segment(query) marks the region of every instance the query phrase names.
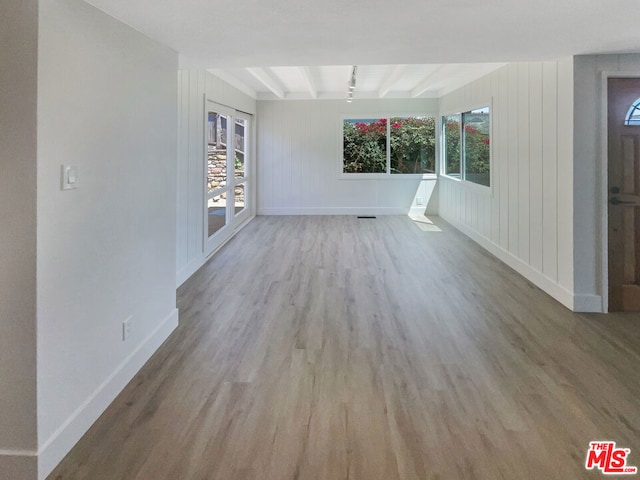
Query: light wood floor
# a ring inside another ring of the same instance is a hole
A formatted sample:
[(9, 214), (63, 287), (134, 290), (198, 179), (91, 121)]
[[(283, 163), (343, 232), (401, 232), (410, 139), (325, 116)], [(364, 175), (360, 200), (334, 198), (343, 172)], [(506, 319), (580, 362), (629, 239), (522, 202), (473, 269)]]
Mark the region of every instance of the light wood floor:
[(631, 449), (629, 464), (640, 466), (640, 315), (583, 315), (573, 314), (443, 222), (437, 221), (439, 228), (398, 216), (367, 220), (345, 217), (257, 217), (179, 290), (180, 326), (53, 473), (50, 480), (248, 480), (581, 479), (604, 478), (599, 472), (585, 472), (584, 463), (589, 440), (611, 440)]

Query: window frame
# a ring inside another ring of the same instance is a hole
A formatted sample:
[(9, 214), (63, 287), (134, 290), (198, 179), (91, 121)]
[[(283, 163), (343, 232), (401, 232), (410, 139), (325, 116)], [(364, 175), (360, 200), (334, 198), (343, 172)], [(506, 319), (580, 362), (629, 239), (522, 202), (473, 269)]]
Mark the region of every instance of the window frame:
[[(440, 166), (439, 175), (449, 180), (459, 182), (469, 188), (474, 188), (484, 192), (493, 193), (494, 181), (494, 117), (493, 97), (489, 101), (477, 103), (468, 108), (453, 110), (441, 111), (438, 121), (440, 125), (439, 131), (440, 159)], [(490, 140), (489, 149), (489, 186), (471, 181), (466, 179), (466, 172), (463, 134), (464, 127), (463, 114), (472, 112), (484, 108), (489, 108), (489, 136)], [(443, 118), (451, 115), (458, 115), (460, 119), (460, 178), (446, 174), (446, 142)]]
[[(441, 161), (440, 162), (441, 166), (440, 175), (452, 180), (461, 181), (463, 180), (464, 171), (462, 163), (462, 140), (461, 136), (462, 124), (462, 112), (456, 112), (454, 113), (444, 113), (440, 115), (439, 120), (439, 133), (440, 131), (439, 140)], [(459, 124), (458, 129), (460, 136), (459, 140), (460, 144), (459, 146), (460, 152), (459, 164), (460, 172), (457, 176), (450, 175), (447, 171), (447, 156), (445, 128), (446, 124), (444, 118), (450, 116), (459, 116)]]
[[(374, 180), (403, 179), (412, 179), (433, 180), (437, 179), (440, 167), (439, 152), (438, 124), (439, 120), (438, 113), (427, 112), (413, 113), (356, 113), (342, 114), (340, 117), (338, 129), (338, 140), (337, 173), (339, 179), (354, 180), (361, 180), (365, 179)], [(407, 118), (409, 117), (429, 117), (434, 118), (435, 124), (434, 141), (435, 139), (434, 173), (391, 173), (391, 147), (390, 134), (391, 127), (390, 122), (391, 118)], [(368, 173), (348, 173), (343, 171), (344, 165), (344, 120), (363, 119), (372, 120), (387, 118), (386, 147), (386, 172)]]

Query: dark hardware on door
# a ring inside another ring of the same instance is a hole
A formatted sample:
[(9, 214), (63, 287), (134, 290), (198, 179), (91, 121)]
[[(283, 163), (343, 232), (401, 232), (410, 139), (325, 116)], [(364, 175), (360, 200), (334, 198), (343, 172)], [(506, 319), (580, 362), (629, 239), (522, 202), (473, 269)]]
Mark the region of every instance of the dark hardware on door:
[(619, 205), (626, 204), (635, 205), (635, 202), (631, 201), (623, 201), (616, 197), (612, 197), (609, 202), (613, 205)]
[(615, 186), (610, 189), (610, 193), (615, 194), (619, 194), (620, 192), (620, 188)]

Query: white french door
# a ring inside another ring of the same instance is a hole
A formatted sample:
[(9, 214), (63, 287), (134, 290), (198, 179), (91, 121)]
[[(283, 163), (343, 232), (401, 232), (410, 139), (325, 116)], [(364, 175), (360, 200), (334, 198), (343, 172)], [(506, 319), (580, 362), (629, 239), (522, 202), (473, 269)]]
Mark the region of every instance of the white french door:
[(238, 225), (245, 221), (250, 216), (250, 205), (249, 201), (252, 193), (249, 176), (252, 172), (252, 154), (251, 150), (252, 116), (248, 114), (236, 111), (235, 116), (235, 141), (234, 146), (235, 150), (234, 167), (234, 223)]
[(252, 194), (250, 176), (252, 166), (251, 137), (251, 116), (205, 99), (205, 166), (204, 176), (205, 180), (204, 191), (204, 247), (205, 255), (209, 255), (232, 235), (235, 229), (243, 223), (250, 215), (250, 195)]

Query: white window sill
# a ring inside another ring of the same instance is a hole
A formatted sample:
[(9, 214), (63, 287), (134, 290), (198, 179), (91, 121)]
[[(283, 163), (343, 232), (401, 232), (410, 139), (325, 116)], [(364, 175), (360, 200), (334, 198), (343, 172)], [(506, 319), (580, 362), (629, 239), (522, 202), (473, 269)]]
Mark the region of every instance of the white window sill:
[(435, 180), (438, 178), (436, 174), (398, 174), (376, 173), (342, 173), (342, 172), (337, 175), (340, 180), (409, 180), (413, 179), (426, 180)]

